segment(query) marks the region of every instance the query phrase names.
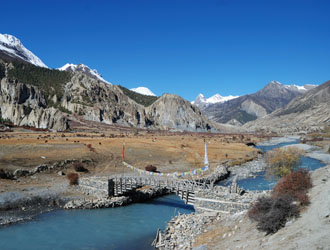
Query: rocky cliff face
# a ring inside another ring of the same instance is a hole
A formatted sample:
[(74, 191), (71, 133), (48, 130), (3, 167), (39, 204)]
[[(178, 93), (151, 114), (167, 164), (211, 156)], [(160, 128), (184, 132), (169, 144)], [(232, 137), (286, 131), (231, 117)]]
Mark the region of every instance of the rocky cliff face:
[(63, 99), (60, 105), (70, 111), (71, 113), (81, 115), (84, 119), (111, 124), (118, 124), (126, 126), (133, 126), (143, 128), (148, 124), (144, 107), (138, 104), (123, 93), (119, 87), (95, 80), (82, 73), (74, 73), (71, 81), (66, 84)]
[(325, 126), (330, 126), (330, 81), (329, 81), (309, 91), (303, 95), (295, 98), (286, 106), (264, 117), (245, 124), (244, 127), (252, 131), (259, 130), (275, 132), (293, 132), (304, 131), (308, 132), (320, 130)]
[[(43, 72), (42, 78), (37, 78), (37, 82), (29, 81), (29, 84), (19, 81), (20, 74), (15, 71), (11, 74), (7, 73), (16, 65), (11, 63), (0, 61), (0, 65), (3, 65), (0, 93), (1, 117), (10, 120), (17, 125), (27, 125), (39, 128), (48, 128), (54, 130), (61, 131), (68, 128), (68, 121), (78, 116), (82, 119), (110, 124), (117, 124), (130, 127), (187, 131), (225, 131), (230, 130), (230, 126), (222, 127), (209, 121), (201, 113), (199, 109), (187, 101), (176, 95), (166, 94), (159, 98), (148, 107), (141, 105), (127, 95), (121, 87), (109, 84), (89, 76), (81, 72), (75, 72), (67, 73), (59, 71), (46, 69)], [(63, 77), (63, 74), (69, 74), (70, 77), (53, 84), (51, 80), (59, 76)], [(50, 83), (49, 85), (45, 84), (42, 79)]]
[(26, 125), (39, 128), (47, 128), (61, 131), (68, 128), (67, 120), (64, 114), (55, 108), (47, 108), (45, 96), (35, 87), (21, 83), (12, 81), (7, 78), (3, 78), (0, 83), (0, 114), (2, 118), (11, 120), (15, 125)]
[(165, 129), (169, 129), (174, 128), (178, 130), (187, 131), (206, 131), (212, 129), (210, 122), (208, 122), (206, 118), (202, 116), (200, 110), (194, 106), (189, 102), (176, 95), (170, 94), (165, 94), (146, 109), (148, 118), (153, 121), (156, 126)]

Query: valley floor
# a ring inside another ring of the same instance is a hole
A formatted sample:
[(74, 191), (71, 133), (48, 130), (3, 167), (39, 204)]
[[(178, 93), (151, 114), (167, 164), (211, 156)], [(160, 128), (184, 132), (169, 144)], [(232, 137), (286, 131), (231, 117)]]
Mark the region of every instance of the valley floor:
[[(5, 224), (9, 221), (21, 220), (25, 215), (30, 215), (61, 206), (68, 200), (86, 197), (69, 186), (66, 174), (75, 172), (74, 165), (75, 160), (79, 162), (88, 169), (88, 173), (79, 173), (80, 177), (101, 176), (130, 173), (130, 169), (123, 167), (122, 162), (122, 153), (123, 143), (125, 143), (125, 161), (134, 166), (143, 169), (148, 165), (155, 165), (158, 171), (168, 173), (189, 171), (203, 166), (204, 154), (204, 142), (208, 143), (208, 156), (212, 172), (222, 161), (228, 161), (236, 164), (252, 160), (258, 156), (258, 150), (252, 147), (246, 146), (245, 143), (252, 142), (256, 143), (262, 139), (253, 135), (238, 135), (198, 133), (174, 133), (151, 131), (114, 131), (108, 130), (93, 132), (88, 131), (65, 133), (57, 133), (37, 131), (32, 131), (16, 127), (13, 132), (0, 132), (0, 171), (7, 173), (17, 173), (26, 171), (33, 172), (40, 166), (41, 170), (45, 164), (49, 168), (35, 173), (20, 177), (15, 180), (0, 178), (0, 218), (0, 224)], [(46, 201), (36, 208), (32, 206), (35, 199), (37, 205), (39, 200)], [(28, 202), (32, 207), (23, 205)], [(13, 215), (20, 215), (15, 219)]]

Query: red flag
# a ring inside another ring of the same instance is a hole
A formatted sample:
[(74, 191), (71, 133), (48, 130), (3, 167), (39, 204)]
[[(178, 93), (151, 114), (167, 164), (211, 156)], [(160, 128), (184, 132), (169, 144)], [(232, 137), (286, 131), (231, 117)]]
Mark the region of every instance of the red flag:
[(124, 157), (125, 147), (125, 143), (123, 143), (122, 155), (122, 159), (124, 162)]

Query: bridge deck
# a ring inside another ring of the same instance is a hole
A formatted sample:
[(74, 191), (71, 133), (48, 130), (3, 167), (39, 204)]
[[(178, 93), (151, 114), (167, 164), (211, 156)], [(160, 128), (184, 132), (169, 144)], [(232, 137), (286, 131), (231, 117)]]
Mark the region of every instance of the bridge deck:
[(194, 204), (194, 197), (195, 190), (199, 189), (203, 189), (203, 190), (212, 188), (212, 185), (200, 182), (190, 180), (186, 180), (170, 178), (163, 177), (149, 176), (125, 176), (121, 177), (117, 177), (113, 179), (109, 179), (109, 183), (108, 187), (110, 196), (114, 195), (115, 196), (122, 195), (142, 186), (149, 186), (161, 188), (166, 188), (171, 191), (177, 193), (186, 203), (190, 204)]

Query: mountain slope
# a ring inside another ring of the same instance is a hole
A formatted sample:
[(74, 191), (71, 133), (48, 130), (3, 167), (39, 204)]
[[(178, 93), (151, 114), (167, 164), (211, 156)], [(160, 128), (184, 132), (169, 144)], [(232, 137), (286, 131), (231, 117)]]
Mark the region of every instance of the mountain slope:
[(218, 103), (209, 105), (204, 109), (202, 109), (203, 113), (209, 118), (214, 121), (222, 123), (238, 123), (243, 124), (249, 121), (251, 121), (268, 114), (279, 108), (283, 107), (289, 103), (294, 98), (301, 95), (313, 87), (312, 85), (306, 85), (306, 87), (302, 87), (291, 85), (284, 85), (276, 81), (272, 81), (258, 92), (250, 95), (245, 95), (223, 103)]
[[(0, 57), (0, 116), (4, 119), (8, 119), (17, 125), (24, 125), (61, 131), (69, 128), (70, 120), (77, 121), (77, 119), (119, 125), (129, 127), (186, 131), (232, 131), (230, 126), (221, 126), (208, 121), (195, 106), (178, 96), (166, 94), (161, 97), (146, 96), (134, 92), (120, 86), (112, 85), (88, 76), (85, 72), (52, 70), (35, 66), (26, 62)], [(149, 98), (149, 105), (141, 105)]]
[(309, 131), (318, 130), (325, 126), (329, 126), (330, 122), (330, 80), (321, 85), (294, 99), (286, 106), (260, 119), (245, 124), (244, 127), (250, 130), (259, 130), (279, 132), (286, 132)]
[(35, 65), (41, 67), (48, 68), (41, 60), (30, 51), (24, 47), (20, 40), (15, 37), (11, 35), (5, 34), (0, 34), (0, 51), (1, 51), (9, 56), (18, 58)]
[(164, 94), (155, 102), (147, 108), (146, 112), (149, 117), (154, 117), (155, 124), (162, 129), (167, 129), (176, 128), (177, 130), (188, 131), (204, 131), (211, 130), (211, 124), (204, 118), (199, 110), (194, 107), (191, 103), (176, 95), (170, 94)]
[(138, 93), (134, 91), (128, 89), (120, 85), (117, 86), (123, 91), (123, 93), (126, 95), (137, 103), (142, 105), (146, 107), (150, 106), (153, 103), (159, 98), (155, 96), (146, 95)]
[(76, 72), (81, 72), (85, 74), (94, 79), (102, 81), (109, 84), (112, 84), (107, 81), (98, 73), (96, 69), (90, 69), (87, 65), (81, 64), (76, 65), (74, 64), (65, 64), (65, 65), (57, 69), (61, 71)]

